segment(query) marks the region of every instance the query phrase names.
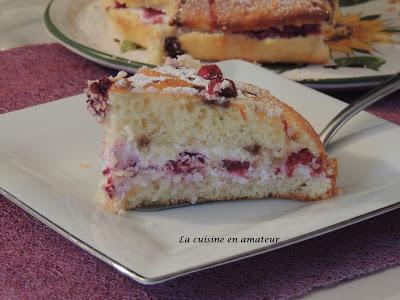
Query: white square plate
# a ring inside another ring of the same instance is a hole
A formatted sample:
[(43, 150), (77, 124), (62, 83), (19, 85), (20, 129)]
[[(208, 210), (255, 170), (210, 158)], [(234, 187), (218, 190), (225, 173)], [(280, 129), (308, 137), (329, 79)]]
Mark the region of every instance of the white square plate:
[[(213, 203), (162, 211), (149, 212), (133, 211), (118, 216), (99, 209), (94, 199), (101, 176), (99, 156), (101, 147), (102, 129), (86, 111), (84, 95), (80, 95), (6, 114), (0, 115), (0, 190), (5, 196), (78, 245), (137, 281), (148, 284), (156, 283), (189, 273), (272, 250), (322, 234), (399, 207), (400, 183), (400, 160), (398, 154), (400, 143), (400, 131), (398, 126), (362, 112), (344, 128), (329, 150), (339, 161), (340, 174), (338, 184), (343, 190), (342, 195), (330, 200), (307, 203), (285, 200), (262, 200)], [(238, 61), (229, 61), (220, 64), (227, 77), (252, 83), (270, 89), (274, 95), (291, 105), (307, 118), (318, 132), (339, 111), (344, 107), (344, 103), (274, 74), (250, 63)], [(279, 243), (223, 243), (217, 244), (179, 243), (181, 236), (190, 237), (279, 237)]]

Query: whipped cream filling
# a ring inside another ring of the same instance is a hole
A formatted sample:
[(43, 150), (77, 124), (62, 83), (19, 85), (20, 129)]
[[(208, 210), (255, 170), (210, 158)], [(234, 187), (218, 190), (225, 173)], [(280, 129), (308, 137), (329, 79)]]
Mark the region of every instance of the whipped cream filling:
[(319, 160), (303, 149), (290, 155), (285, 159), (257, 162), (257, 158), (246, 160), (240, 160), (234, 156), (220, 156), (227, 158), (213, 160), (209, 159), (207, 154), (198, 152), (183, 152), (179, 153), (172, 159), (157, 162), (147, 161), (142, 161), (139, 154), (129, 144), (123, 143), (116, 143), (112, 149), (104, 152), (103, 157), (104, 166), (103, 173), (108, 179), (103, 187), (111, 198), (116, 197), (120, 198), (134, 186), (146, 187), (153, 182), (162, 179), (166, 179), (175, 184), (191, 184), (203, 181), (206, 176), (212, 176), (217, 183), (222, 185), (227, 182), (235, 182), (239, 184), (244, 184), (251, 180), (256, 179), (267, 182), (279, 179), (289, 178), (295, 175), (301, 175), (305, 180), (314, 177), (327, 176), (321, 169)]
[[(204, 168), (202, 172), (198, 171), (182, 174), (173, 174), (165, 170), (164, 166), (145, 169), (140, 169), (136, 172), (122, 171), (111, 171), (108, 175), (108, 180), (103, 187), (107, 192), (107, 186), (113, 184), (113, 190), (109, 194), (110, 198), (116, 197), (121, 198), (130, 190), (136, 186), (145, 187), (156, 181), (166, 179), (175, 184), (187, 184), (200, 183), (205, 179), (205, 175), (213, 177), (217, 185), (223, 185), (230, 181), (239, 184), (245, 184), (254, 179), (260, 180), (267, 182), (280, 179), (289, 178), (284, 171), (277, 171), (282, 169), (278, 167), (254, 168), (250, 167), (245, 175), (239, 175), (233, 172), (230, 172), (220, 166), (216, 167), (210, 165)], [(308, 166), (300, 165), (296, 167), (292, 176), (301, 175), (306, 180), (312, 177), (323, 177), (320, 175), (316, 176), (312, 174), (312, 168)], [(284, 164), (282, 170), (284, 170)]]

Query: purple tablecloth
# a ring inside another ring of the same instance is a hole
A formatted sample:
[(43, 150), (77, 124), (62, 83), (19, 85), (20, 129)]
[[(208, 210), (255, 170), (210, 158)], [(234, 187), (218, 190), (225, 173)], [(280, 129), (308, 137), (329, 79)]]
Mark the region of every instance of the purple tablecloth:
[[(153, 286), (144, 286), (129, 279), (68, 241), (30, 216), (0, 195), (0, 299), (61, 299), (65, 298), (106, 299), (135, 298), (154, 299), (286, 299), (300, 296), (318, 288), (332, 286), (343, 281), (382, 270), (400, 263), (400, 211), (395, 211), (326, 235), (269, 253)], [(81, 93), (87, 79), (93, 79), (113, 71), (98, 66), (74, 54), (56, 44), (17, 48), (0, 52), (0, 114), (25, 107)], [(398, 93), (374, 107), (371, 111), (400, 124), (400, 97)], [(347, 93), (341, 96), (349, 99), (356, 95)]]

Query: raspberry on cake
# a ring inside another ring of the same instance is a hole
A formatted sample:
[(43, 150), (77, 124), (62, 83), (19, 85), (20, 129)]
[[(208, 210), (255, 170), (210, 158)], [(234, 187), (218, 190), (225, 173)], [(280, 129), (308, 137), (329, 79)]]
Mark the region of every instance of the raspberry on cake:
[(173, 57), (186, 53), (195, 58), (210, 61), (233, 59), (241, 59), (260, 62), (311, 63), (325, 63), (329, 58), (329, 50), (323, 39), (323, 28), (330, 23), (335, 7), (336, 0), (189, 0), (182, 1), (175, 0), (102, 0), (103, 6), (112, 24), (125, 38), (147, 49), (150, 57), (148, 63), (158, 64), (162, 62), (166, 56)]
[(177, 59), (168, 61), (167, 65), (151, 69), (144, 67), (131, 77), (121, 71), (117, 76), (89, 82), (86, 92), (88, 96), (87, 104), (90, 111), (105, 128), (103, 159), (103, 172), (105, 179), (102, 187), (108, 209), (115, 211), (143, 206), (168, 205), (186, 202), (194, 203), (215, 200), (253, 199), (270, 197), (295, 199), (306, 201), (328, 198), (335, 194), (337, 170), (336, 159), (329, 157), (323, 148), (318, 136), (309, 123), (290, 107), (272, 96), (268, 91), (226, 78), (217, 65), (206, 65), (189, 68), (180, 64), (190, 61), (185, 55)]

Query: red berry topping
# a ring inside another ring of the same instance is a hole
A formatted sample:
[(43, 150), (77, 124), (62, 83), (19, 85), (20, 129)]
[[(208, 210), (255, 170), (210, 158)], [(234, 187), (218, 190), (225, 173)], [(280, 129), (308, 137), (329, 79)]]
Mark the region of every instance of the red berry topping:
[(114, 8), (117, 9), (126, 9), (128, 7), (126, 3), (121, 3), (115, 0), (114, 3)]
[(92, 82), (90, 86), (89, 85), (90, 91), (91, 93), (105, 97), (108, 95), (108, 90), (111, 86), (112, 85), (112, 81), (106, 77), (103, 77), (99, 79), (98, 82)]
[(208, 86), (208, 93), (211, 95), (217, 95), (221, 97), (229, 98), (236, 97), (237, 95), (237, 90), (235, 85), (233, 81), (229, 79), (222, 79), (224, 80), (216, 79), (211, 79), (211, 80)]
[(223, 167), (225, 168), (230, 172), (240, 176), (245, 176), (245, 175), (248, 170), (250, 166), (250, 165), (249, 161), (243, 161), (229, 160), (223, 160), (222, 163)]
[(211, 79), (211, 80), (208, 85), (207, 88), (209, 94), (213, 95), (217, 94), (215, 90), (216, 86), (222, 81), (219, 79)]
[(229, 79), (224, 79), (224, 80), (221, 84), (219, 94), (220, 96), (228, 98), (236, 97), (237, 95), (237, 90), (235, 85), (233, 81)]
[(219, 79), (221, 82), (223, 77), (223, 76), (222, 72), (218, 66), (216, 65), (202, 65), (198, 72), (198, 75), (205, 79), (210, 80), (215, 79)]
[(92, 81), (94, 82), (89, 83), (88, 89), (85, 91), (88, 97), (87, 102), (87, 107), (91, 114), (95, 116), (100, 118), (100, 121), (104, 119), (108, 110), (108, 90), (112, 84), (111, 80), (105, 77), (104, 77), (96, 81)]

